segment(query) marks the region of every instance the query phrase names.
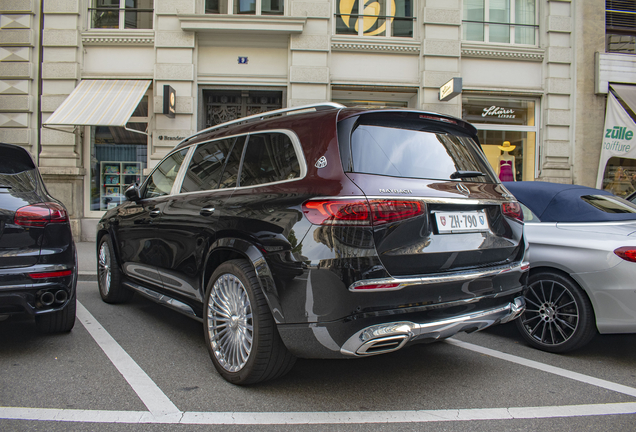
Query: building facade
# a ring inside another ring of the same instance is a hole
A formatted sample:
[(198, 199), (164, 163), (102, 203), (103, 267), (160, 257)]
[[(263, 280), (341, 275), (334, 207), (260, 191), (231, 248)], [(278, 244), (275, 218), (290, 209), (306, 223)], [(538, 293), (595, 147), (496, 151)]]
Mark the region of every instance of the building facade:
[[(598, 168), (607, 90), (598, 81), (636, 82), (631, 55), (606, 53), (606, 5), (600, 0), (366, 0), (183, 0), (0, 0), (0, 141), (24, 145), (34, 154), (50, 191), (68, 206), (77, 238), (88, 241), (94, 236), (96, 223), (106, 209), (120, 202), (125, 184), (141, 180), (178, 141), (196, 131), (225, 120), (273, 109), (329, 101), (352, 105), (411, 107), (449, 114), (466, 119), (478, 128), (483, 150), (496, 170), (511, 165), (514, 180), (536, 180), (594, 185)], [(462, 93), (448, 101), (439, 101), (439, 88), (453, 78), (461, 78)], [(599, 66), (610, 61), (619, 55), (628, 71), (618, 79)], [(163, 114), (171, 88), (175, 113)]]

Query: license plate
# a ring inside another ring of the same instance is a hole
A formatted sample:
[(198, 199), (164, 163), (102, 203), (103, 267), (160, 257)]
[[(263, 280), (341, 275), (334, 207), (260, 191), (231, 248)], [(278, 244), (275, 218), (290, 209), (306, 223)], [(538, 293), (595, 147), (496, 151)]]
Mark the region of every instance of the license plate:
[(435, 212), (436, 221), (439, 233), (474, 232), (489, 231), (486, 214), (481, 210), (477, 211), (449, 212)]

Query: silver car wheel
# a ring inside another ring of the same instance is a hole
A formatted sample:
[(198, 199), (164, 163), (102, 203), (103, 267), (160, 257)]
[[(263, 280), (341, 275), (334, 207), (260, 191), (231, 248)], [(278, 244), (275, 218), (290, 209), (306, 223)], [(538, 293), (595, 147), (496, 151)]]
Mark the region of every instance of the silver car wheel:
[(238, 277), (232, 274), (226, 273), (217, 278), (210, 292), (207, 304), (207, 325), (210, 344), (215, 357), (223, 368), (229, 372), (236, 372), (241, 370), (246, 364), (252, 351), (254, 331), (253, 324), (252, 307), (246, 289)]
[(554, 346), (563, 344), (570, 340), (577, 330), (579, 323), (579, 311), (577, 303), (572, 293), (566, 286), (556, 281), (548, 280), (540, 280), (530, 285), (525, 296), (527, 306), (522, 321), (523, 326), (528, 335), (541, 345)]
[(106, 241), (101, 244), (99, 251), (98, 260), (98, 266), (99, 288), (103, 296), (108, 296), (110, 290), (111, 282), (111, 258), (109, 245)]

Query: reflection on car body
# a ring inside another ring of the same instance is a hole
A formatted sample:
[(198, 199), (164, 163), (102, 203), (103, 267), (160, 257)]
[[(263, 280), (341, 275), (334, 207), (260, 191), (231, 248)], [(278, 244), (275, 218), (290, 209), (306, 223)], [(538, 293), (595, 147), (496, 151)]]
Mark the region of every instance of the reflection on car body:
[[(295, 358), (348, 358), (390, 352), (412, 344), (442, 339), (461, 331), (473, 331), (516, 318), (524, 307), (521, 294), (527, 275), (521, 208), (504, 190), (479, 149), (474, 127), (456, 118), (413, 110), (367, 110), (326, 103), (265, 113), (220, 125), (200, 132), (183, 141), (159, 163), (143, 185), (127, 190), (128, 202), (106, 213), (98, 225), (97, 245), (100, 294), (109, 303), (126, 302), (135, 291), (202, 321), (210, 356), (219, 373), (231, 383), (246, 384), (277, 378), (291, 369)], [(435, 218), (435, 212), (475, 214), (485, 218), (483, 226), (463, 232), (442, 232)]]

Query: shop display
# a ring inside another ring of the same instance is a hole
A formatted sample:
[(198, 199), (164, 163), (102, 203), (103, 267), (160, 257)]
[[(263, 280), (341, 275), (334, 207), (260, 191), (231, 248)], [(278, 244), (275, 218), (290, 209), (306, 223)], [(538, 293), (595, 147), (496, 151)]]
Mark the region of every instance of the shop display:
[(141, 162), (136, 162), (102, 161), (100, 164), (100, 210), (106, 210), (114, 207), (120, 204), (125, 200), (124, 193), (127, 187), (131, 184), (141, 182)]

